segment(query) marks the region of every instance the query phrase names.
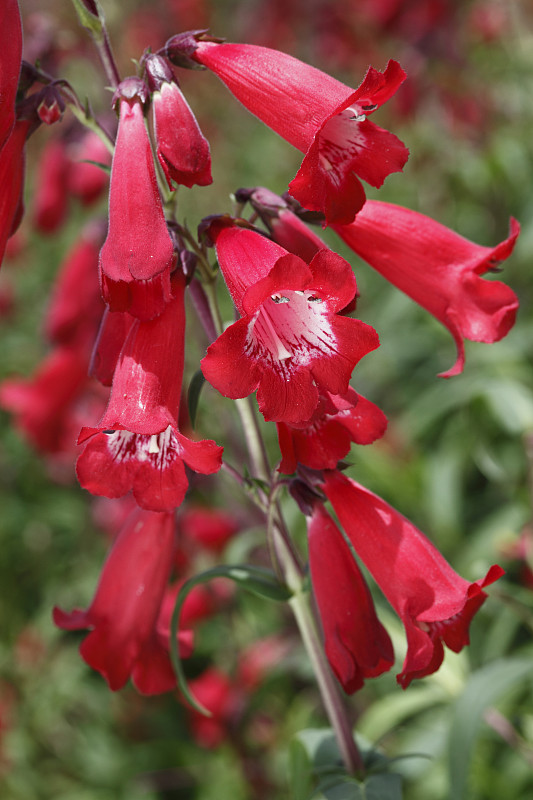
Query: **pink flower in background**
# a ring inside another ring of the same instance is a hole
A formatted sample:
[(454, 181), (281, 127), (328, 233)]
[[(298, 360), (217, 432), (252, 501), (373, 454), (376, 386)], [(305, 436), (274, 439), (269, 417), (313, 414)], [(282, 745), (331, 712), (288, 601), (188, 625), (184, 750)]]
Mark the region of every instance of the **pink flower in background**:
[(102, 140), (94, 131), (84, 131), (79, 140), (69, 143), (68, 148), (68, 155), (70, 162), (70, 167), (68, 175), (68, 192), (79, 199), (83, 206), (88, 206), (95, 202), (102, 196), (108, 185), (109, 177), (106, 170), (97, 165), (109, 166), (111, 162), (111, 154)]
[(345, 395), (354, 365), (380, 343), (371, 326), (338, 314), (355, 297), (356, 285), (351, 268), (341, 257), (329, 250), (321, 250), (308, 265), (302, 260), (255, 232), (234, 227), (218, 229), (212, 224), (210, 233), (215, 240), (219, 264), (241, 318), (227, 329), (209, 348), (202, 362), (202, 371), (209, 382), (225, 396), (235, 398), (245, 397), (256, 390), (259, 407), (266, 419), (294, 423), (309, 420), (319, 403), (319, 391)]
[(452, 368), (440, 375), (448, 378), (462, 372), (464, 364), (464, 339), (491, 343), (502, 339), (514, 324), (518, 303), (515, 293), (503, 282), (483, 280), (480, 276), (489, 271), (497, 271), (498, 265), (511, 254), (520, 230), (519, 224), (512, 218), (509, 238), (492, 248), (475, 244), (425, 215), (396, 205), (369, 200), (350, 226), (333, 226), (336, 232), (350, 248), (387, 279), (435, 316), (451, 333), (457, 346), (457, 360)]
[(149, 320), (161, 313), (170, 298), (170, 274), (175, 262), (173, 246), (166, 224), (157, 183), (151, 146), (143, 115), (143, 102), (147, 94), (146, 86), (135, 78), (122, 81), (119, 98), (120, 116), (115, 151), (112, 163), (109, 202), (109, 232), (100, 254), (100, 272), (103, 297), (111, 311), (126, 311), (142, 320)]
[(347, 393), (343, 396), (326, 393), (320, 397), (317, 409), (309, 421), (297, 425), (289, 425), (283, 422), (277, 422), (278, 436), (282, 459), (279, 469), (281, 473), (290, 474), (296, 470), (298, 463), (316, 470), (325, 469), (334, 469), (340, 459), (344, 458), (350, 450), (352, 442), (359, 445), (369, 444), (384, 435), (387, 425), (387, 419), (384, 413), (373, 403), (349, 387)]
[(402, 671), (396, 678), (405, 689), (414, 678), (420, 678), (435, 672), (440, 666), (444, 657), (444, 644), (456, 653), (469, 643), (469, 624), (487, 597), (483, 588), (500, 578), (504, 571), (497, 565), (491, 567), (484, 579), (470, 583), (459, 576), (430, 541), (409, 521), (383, 500), (360, 485), (338, 472), (326, 472), (324, 490), (357, 554), (365, 564), (405, 626), (408, 648)]
[(317, 502), (308, 521), (309, 565), (313, 590), (323, 628), (326, 655), (335, 674), (346, 692), (352, 694), (363, 686), (365, 679), (377, 676), (390, 669), (394, 662), (394, 655), (391, 641), (385, 629), (378, 620), (371, 595), (361, 572), (341, 533), (321, 503)]
[(166, 177), (170, 189), (174, 189), (172, 181), (191, 188), (194, 184), (204, 186), (212, 183), (209, 143), (203, 135), (193, 113), (184, 97), (167, 61), (159, 55), (149, 55), (145, 62), (150, 87), (153, 91), (152, 98), (154, 129), (157, 146), (157, 155)]
[(359, 178), (378, 188), (390, 173), (403, 170), (409, 152), (397, 137), (366, 118), (393, 96), (406, 76), (397, 62), (390, 60), (384, 73), (370, 67), (358, 89), (354, 90), (317, 69), (277, 50), (246, 44), (221, 44), (210, 41), (196, 41), (193, 35), (182, 35), (168, 41), (166, 51), (170, 58), (187, 42), (187, 55), (214, 72), (244, 106), (283, 138), (305, 154), (301, 167), (289, 187), (292, 195), (306, 208), (325, 213), (327, 223), (350, 223), (365, 201), (365, 193)]
[(202, 474), (212, 474), (220, 469), (222, 450), (212, 440), (191, 441), (177, 429), (184, 360), (185, 309), (184, 304), (185, 279), (181, 273), (175, 273), (172, 282), (173, 297), (159, 317), (147, 322), (135, 321), (129, 332), (116, 366), (111, 394), (106, 411), (97, 428), (82, 428), (78, 442), (86, 446), (77, 463), (77, 474), (81, 485), (91, 493), (111, 497), (119, 497), (131, 490), (140, 506), (153, 511), (169, 511), (181, 504), (188, 487), (185, 465)]
[[(172, 514), (158, 514), (137, 509), (127, 520), (111, 549), (104, 565), (93, 601), (87, 610), (77, 609), (67, 613), (56, 607), (52, 616), (56, 625), (66, 630), (92, 629), (80, 646), (81, 655), (90, 666), (101, 673), (113, 691), (122, 688), (130, 677), (138, 690), (144, 694), (156, 694), (168, 691), (175, 687), (176, 681), (168, 653), (168, 640), (158, 634), (157, 625), (161, 604), (170, 575), (174, 545), (174, 520)], [(188, 657), (192, 651), (192, 635), (190, 631), (184, 631), (179, 634), (181, 657)]]
[[(22, 31), (19, 7), (17, 0), (3, 0), (0, 9), (0, 29), (2, 33), (2, 47), (0, 55), (0, 151), (8, 138), (15, 123), (15, 101), (18, 85), (22, 54)], [(5, 185), (0, 182), (1, 187)], [(0, 261), (2, 253), (0, 250)]]

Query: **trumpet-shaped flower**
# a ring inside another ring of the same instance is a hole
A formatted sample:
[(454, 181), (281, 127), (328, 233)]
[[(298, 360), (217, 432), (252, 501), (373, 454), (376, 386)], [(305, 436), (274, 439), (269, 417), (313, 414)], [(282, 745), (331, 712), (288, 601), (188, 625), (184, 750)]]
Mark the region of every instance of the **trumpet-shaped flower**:
[(172, 181), (190, 188), (195, 185), (205, 186), (212, 183), (210, 150), (208, 141), (202, 134), (195, 117), (180, 89), (166, 60), (159, 55), (149, 55), (145, 62), (150, 87), (153, 91), (152, 99), (154, 128), (157, 147), (157, 155), (166, 177), (170, 189), (174, 189)]
[(142, 320), (151, 319), (160, 314), (170, 298), (170, 274), (175, 261), (173, 246), (164, 217), (157, 181), (150, 142), (143, 115), (143, 84), (135, 79), (121, 83), (124, 87), (118, 101), (120, 108), (119, 124), (111, 171), (109, 206), (109, 232), (100, 254), (100, 274), (103, 297), (112, 311), (126, 311)]
[(0, 29), (2, 33), (2, 51), (0, 55), (0, 149), (3, 147), (15, 123), (15, 101), (19, 79), (22, 54), (22, 30), (18, 0), (3, 0), (0, 10)]
[(156, 511), (169, 511), (181, 504), (188, 486), (185, 465), (202, 474), (212, 474), (220, 469), (222, 449), (212, 441), (191, 441), (179, 431), (177, 423), (183, 371), (185, 318), (184, 299), (184, 276), (177, 272), (172, 281), (173, 297), (159, 317), (147, 322), (134, 321), (117, 362), (109, 403), (98, 428), (83, 428), (78, 442), (87, 444), (77, 463), (78, 478), (82, 486), (92, 493), (112, 497), (120, 497), (132, 489), (135, 499), (144, 508)]
[(498, 341), (506, 335), (514, 324), (518, 303), (517, 297), (507, 285), (500, 281), (488, 281), (479, 277), (488, 271), (497, 271), (498, 265), (511, 254), (520, 230), (518, 222), (512, 218), (509, 238), (492, 248), (475, 244), (434, 220), (417, 212), (392, 204), (369, 200), (350, 226), (334, 226), (336, 232), (350, 248), (392, 283), (435, 316), (452, 333), (457, 349), (457, 358), (453, 367), (440, 375), (448, 378), (462, 372), (464, 364), (464, 339), (490, 343)]
[[(354, 90), (319, 70), (284, 53), (264, 47), (244, 44), (221, 44), (210, 41), (198, 41), (191, 35), (187, 40), (189, 56), (215, 73), (244, 106), (283, 138), (305, 154), (301, 167), (289, 187), (292, 195), (306, 208), (325, 213), (327, 223), (350, 223), (365, 201), (365, 193), (360, 179), (378, 188), (390, 173), (403, 170), (409, 152), (397, 137), (371, 122), (368, 117), (395, 93), (406, 76), (397, 62), (390, 60), (384, 72), (369, 68), (360, 86)], [(167, 52), (171, 58), (180, 43), (167, 42)]]
[[(172, 514), (160, 514), (137, 509), (128, 518), (112, 547), (105, 563), (95, 595), (88, 609), (75, 609), (69, 614), (56, 607), (53, 614), (55, 625), (66, 630), (92, 629), (80, 646), (81, 655), (90, 666), (100, 672), (114, 691), (122, 688), (130, 677), (138, 690), (144, 694), (156, 694), (174, 689), (176, 681), (168, 653), (168, 640), (158, 632), (158, 618), (173, 563), (174, 537), (174, 520)], [(178, 634), (182, 658), (192, 653), (192, 632), (183, 631)]]
[(402, 671), (396, 679), (405, 689), (413, 679), (423, 677), (436, 671), (444, 659), (444, 644), (456, 653), (469, 643), (469, 624), (488, 595), (482, 589), (502, 576), (503, 571), (497, 564), (491, 567), (484, 579), (470, 583), (458, 575), (435, 547), (415, 526), (379, 497), (339, 472), (326, 472), (324, 490), (357, 554), (365, 564), (405, 626), (408, 648)]
[(373, 402), (358, 394), (350, 387), (344, 396), (327, 393), (321, 396), (316, 410), (310, 420), (299, 425), (289, 425), (283, 422), (277, 422), (278, 436), (282, 459), (279, 469), (282, 473), (289, 474), (295, 471), (298, 463), (316, 470), (325, 469), (334, 469), (340, 459), (344, 458), (349, 452), (352, 442), (358, 444), (369, 444), (384, 435), (387, 425), (387, 417)]
[(339, 314), (356, 294), (356, 283), (350, 266), (338, 255), (328, 250), (321, 250), (308, 265), (302, 260), (255, 232), (234, 227), (217, 228), (212, 224), (211, 234), (215, 240), (220, 267), (241, 318), (227, 329), (209, 348), (201, 368), (208, 381), (225, 396), (233, 398), (245, 397), (256, 390), (260, 410), (267, 420), (299, 423), (310, 419), (319, 403), (319, 391), (342, 395), (346, 393), (353, 367), (365, 355), (379, 345), (377, 334), (370, 326)]
[(308, 523), (309, 564), (313, 589), (323, 629), (326, 655), (335, 674), (346, 692), (350, 694), (361, 688), (366, 678), (375, 677), (390, 669), (394, 661), (393, 647), (388, 634), (378, 619), (370, 592), (363, 576), (343, 536), (321, 503), (317, 502)]

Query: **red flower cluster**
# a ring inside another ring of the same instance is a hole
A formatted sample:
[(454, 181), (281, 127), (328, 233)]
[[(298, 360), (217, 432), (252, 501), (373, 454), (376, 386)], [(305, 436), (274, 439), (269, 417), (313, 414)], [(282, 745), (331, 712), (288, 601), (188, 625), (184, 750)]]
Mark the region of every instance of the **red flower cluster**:
[[(137, 76), (118, 80), (113, 102), (118, 122), (110, 180), (107, 234), (91, 228), (77, 243), (59, 276), (45, 329), (53, 349), (31, 382), (8, 381), (0, 389), (0, 403), (16, 412), (18, 423), (41, 450), (64, 449), (66, 418), (77, 418), (72, 409), (86, 392), (88, 371), (101, 394), (110, 391), (98, 424), (86, 418), (77, 442), (84, 447), (76, 465), (79, 483), (92, 494), (117, 499), (131, 492), (136, 505), (113, 544), (89, 609), (53, 612), (56, 624), (65, 629), (90, 628), (80, 653), (117, 690), (131, 678), (141, 693), (152, 694), (172, 689), (176, 682), (169, 658), (170, 618), (189, 553), (200, 547), (218, 555), (239, 526), (232, 519), (190, 507), (175, 527), (174, 512), (185, 499), (191, 472), (212, 476), (222, 465), (222, 449), (212, 440), (194, 440), (184, 434), (182, 394), (185, 362), (186, 294), (188, 286), (211, 343), (200, 365), (204, 376), (223, 396), (239, 400), (256, 392), (259, 411), (277, 426), (281, 458), (278, 470), (306, 484), (310, 575), (323, 628), (326, 655), (347, 693), (393, 665), (392, 645), (352, 551), (362, 560), (405, 625), (408, 651), (398, 680), (403, 686), (438, 669), (446, 646), (457, 652), (468, 642), (468, 625), (487, 596), (483, 589), (502, 574), (497, 566), (473, 584), (459, 577), (424, 535), (385, 502), (337, 470), (353, 444), (368, 445), (384, 435), (388, 421), (382, 411), (350, 385), (356, 363), (380, 345), (375, 329), (353, 317), (358, 289), (351, 266), (308, 229), (293, 209), (330, 227), (359, 256), (438, 319), (453, 335), (459, 355), (446, 377), (463, 371), (465, 339), (493, 343), (507, 334), (514, 322), (518, 300), (505, 283), (481, 279), (511, 253), (520, 228), (513, 219), (509, 238), (492, 248), (474, 244), (422, 214), (391, 204), (367, 200), (362, 181), (376, 188), (407, 163), (408, 150), (396, 136), (368, 118), (397, 93), (406, 76), (398, 62), (390, 60), (383, 72), (370, 67), (356, 90), (285, 53), (249, 44), (225, 44), (199, 31), (173, 36), (159, 52), (141, 57)], [(175, 76), (172, 65), (211, 69), (249, 111), (304, 155), (286, 201), (263, 189), (239, 190), (237, 198), (254, 206), (251, 220), (211, 217), (201, 225), (203, 240), (197, 245), (175, 218), (176, 187), (211, 184), (211, 151)], [(74, 90), (35, 69), (20, 82), (21, 34), (18, 3), (6, 0), (0, 13), (0, 27), (7, 32), (7, 51), (0, 59), (0, 257), (21, 216), (25, 141), (40, 123), (58, 123)], [(106, 177), (73, 167), (66, 139), (54, 138), (46, 149), (34, 208), (37, 227), (54, 232), (65, 215), (68, 192), (88, 203), (100, 194)], [(206, 673), (192, 686), (201, 701), (214, 705), (215, 716), (209, 724), (190, 716), (196, 738), (211, 747), (230, 723), (234, 709), (262, 676), (257, 659), (249, 659), (239, 687), (220, 673)], [(194, 271), (210, 282), (215, 276), (203, 245), (213, 245), (237, 318), (223, 330)], [(225, 592), (200, 588), (185, 603), (178, 637), (184, 657), (192, 652), (191, 624), (214, 612)], [(332, 504), (344, 534), (325, 510), (326, 499)], [(95, 160), (94, 133), (83, 156)], [(262, 668), (280, 648), (264, 649)], [(44, 87), (27, 95), (27, 81)], [(259, 215), (266, 227), (253, 226)]]

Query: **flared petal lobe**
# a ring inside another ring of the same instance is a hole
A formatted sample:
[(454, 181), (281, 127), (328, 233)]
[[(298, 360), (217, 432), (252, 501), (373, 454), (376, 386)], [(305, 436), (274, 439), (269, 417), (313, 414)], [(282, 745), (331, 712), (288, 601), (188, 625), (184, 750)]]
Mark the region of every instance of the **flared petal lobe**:
[(394, 661), (393, 647), (389, 636), (377, 617), (371, 595), (361, 572), (341, 533), (321, 504), (317, 502), (308, 521), (309, 564), (313, 589), (317, 604), (324, 634), (325, 651), (332, 669), (346, 692), (350, 694), (361, 688), (366, 678), (375, 677), (390, 669)]
[[(176, 684), (167, 650), (157, 638), (156, 627), (161, 605), (173, 563), (174, 537), (174, 521), (172, 515), (136, 510), (130, 515), (112, 547), (104, 566), (93, 601), (87, 610), (76, 609), (69, 614), (56, 607), (54, 611), (54, 623), (65, 630), (92, 629), (80, 647), (81, 655), (90, 666), (100, 672), (114, 691), (123, 687), (132, 675), (138, 690), (148, 694), (153, 694), (171, 690)], [(183, 655), (190, 655), (190, 635), (183, 635)]]
[(373, 403), (349, 387), (348, 391), (344, 396), (327, 394), (321, 397), (313, 417), (307, 422), (298, 426), (291, 425), (281, 422), (277, 423), (279, 444), (282, 456), (279, 471), (285, 474), (292, 474), (296, 469), (298, 463), (316, 470), (335, 468), (338, 462), (348, 454), (352, 443), (363, 445), (370, 444), (385, 434), (387, 419), (384, 413)]
[(324, 213), (327, 223), (349, 224), (365, 202), (365, 193), (359, 178), (379, 188), (389, 173), (403, 170), (409, 152), (397, 137), (370, 122), (367, 117), (394, 94), (406, 77), (398, 63), (390, 60), (383, 74), (370, 67), (359, 89), (354, 90), (317, 69), (281, 52), (260, 46), (198, 42), (192, 57), (215, 73), (245, 107), (305, 155), (299, 171), (289, 187), (292, 195), (306, 208)]
[(120, 103), (120, 119), (111, 173), (109, 208), (109, 233), (100, 254), (100, 276), (103, 296), (111, 311), (126, 311), (142, 320), (149, 320), (160, 314), (170, 298), (170, 273), (175, 261), (172, 242), (165, 221), (158, 187), (150, 142), (144, 120), (142, 103), (136, 99), (130, 101), (122, 99)]
[(490, 568), (485, 578), (472, 583), (465, 580), (458, 575), (429, 540), (410, 522), (380, 498), (352, 480), (337, 472), (326, 472), (324, 490), (356, 552), (367, 567), (405, 626), (408, 648), (402, 671), (396, 678), (405, 689), (413, 679), (429, 675), (438, 669), (444, 657), (444, 644), (456, 653), (469, 643), (469, 626), (473, 617), (488, 596), (482, 589), (502, 576), (503, 570), (496, 565)]
[(368, 201), (351, 226), (333, 226), (336, 232), (350, 248), (387, 279), (436, 317), (451, 332), (457, 347), (457, 360), (452, 368), (441, 374), (444, 378), (461, 373), (464, 365), (464, 339), (490, 343), (498, 341), (508, 333), (514, 323), (518, 306), (518, 299), (512, 290), (501, 281), (488, 281), (479, 277), (488, 271), (495, 270), (512, 252), (520, 229), (516, 220), (512, 219), (509, 238), (492, 248), (477, 245), (425, 215), (396, 205), (375, 201)]
[(244, 397), (256, 390), (260, 410), (267, 420), (299, 423), (309, 419), (317, 408), (319, 391), (346, 394), (353, 367), (364, 355), (377, 347), (379, 341), (374, 329), (358, 321), (338, 314), (356, 294), (356, 284), (350, 267), (342, 258), (328, 250), (319, 251), (309, 265), (258, 234), (238, 228), (224, 228), (216, 239), (217, 255), (227, 284), (242, 318), (232, 325), (210, 346), (201, 365), (206, 379), (224, 395), (233, 398)]

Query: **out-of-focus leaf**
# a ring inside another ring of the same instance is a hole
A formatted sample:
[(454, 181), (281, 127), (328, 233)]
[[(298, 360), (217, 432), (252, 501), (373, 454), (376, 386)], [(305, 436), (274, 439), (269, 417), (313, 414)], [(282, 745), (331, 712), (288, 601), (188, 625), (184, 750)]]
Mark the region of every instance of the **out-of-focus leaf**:
[(533, 393), (524, 385), (511, 380), (490, 381), (485, 388), (485, 395), (490, 406), (492, 412), (504, 429), (513, 434), (519, 434), (529, 430), (533, 430)]
[(469, 765), (472, 753), (485, 710), (498, 700), (504, 693), (529, 676), (533, 676), (533, 660), (529, 658), (503, 659), (488, 665), (476, 672), (468, 681), (463, 692), (455, 703), (449, 737), (448, 751), (451, 789), (450, 796), (456, 800), (460, 800), (466, 796)]
[(177, 637), (180, 613), (184, 603), (190, 591), (196, 586), (207, 582), (214, 578), (221, 577), (229, 578), (248, 591), (260, 597), (280, 601), (285, 601), (291, 596), (289, 590), (279, 582), (274, 572), (265, 568), (249, 565), (221, 565), (194, 576), (185, 582), (178, 593), (171, 621), (170, 640), (170, 656), (176, 676), (179, 688), (192, 707), (206, 716), (211, 716), (211, 713), (197, 702), (189, 690), (180, 657)]
[(290, 745), (289, 754), (289, 776), (291, 792), (291, 800), (307, 800), (310, 796), (312, 788), (312, 784), (311, 763), (306, 750), (302, 742), (297, 739), (293, 739)]
[(201, 370), (197, 370), (194, 374), (190, 382), (187, 396), (188, 404), (188, 409), (191, 425), (194, 429), (195, 426), (196, 418), (201, 390), (205, 382), (205, 379)]

